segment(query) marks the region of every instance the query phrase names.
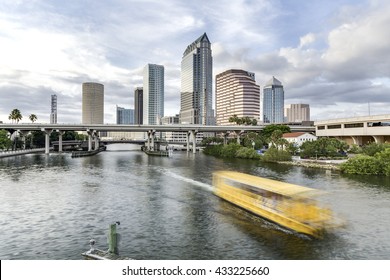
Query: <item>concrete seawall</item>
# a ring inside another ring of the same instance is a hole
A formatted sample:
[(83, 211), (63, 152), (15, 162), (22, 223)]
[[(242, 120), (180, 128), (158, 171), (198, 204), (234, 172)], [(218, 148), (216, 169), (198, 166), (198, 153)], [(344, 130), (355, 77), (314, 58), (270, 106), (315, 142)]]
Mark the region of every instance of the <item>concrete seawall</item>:
[(39, 153), (43, 153), (45, 152), (45, 148), (38, 148), (36, 149), (19, 150), (13, 151), (4, 151), (0, 152), (0, 158), (2, 158), (16, 156), (28, 154)]

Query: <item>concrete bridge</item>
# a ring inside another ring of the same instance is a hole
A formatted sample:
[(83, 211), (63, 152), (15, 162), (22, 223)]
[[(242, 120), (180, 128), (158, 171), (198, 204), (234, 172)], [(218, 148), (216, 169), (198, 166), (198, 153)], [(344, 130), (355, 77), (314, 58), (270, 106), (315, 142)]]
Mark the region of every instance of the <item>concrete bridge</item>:
[[(99, 147), (99, 132), (145, 132), (147, 149), (153, 150), (156, 132), (184, 132), (186, 135), (187, 150), (189, 150), (190, 144), (190, 139), (195, 139), (197, 133), (201, 132), (206, 133), (220, 133), (224, 135), (225, 140), (230, 133), (235, 133), (238, 143), (240, 140), (240, 135), (246, 132), (259, 132), (267, 125), (249, 126), (241, 126), (237, 125), (229, 126), (214, 126), (192, 125), (185, 124), (165, 125), (127, 125), (105, 124), (53, 124), (31, 123), (10, 124), (0, 123), (0, 130), (4, 129), (12, 133), (18, 131), (23, 137), (31, 131), (41, 131), (45, 132), (45, 153), (49, 154), (49, 137), (52, 131), (57, 131), (59, 134), (59, 151), (62, 151), (62, 135), (67, 131), (80, 131), (88, 133), (88, 150), (93, 150), (93, 141), (95, 148)], [(315, 128), (311, 126), (290, 125), (291, 132), (314, 132)], [(196, 151), (196, 141), (192, 141), (192, 149), (194, 154)]]
[(315, 122), (316, 136), (321, 137), (334, 137), (344, 141), (350, 144), (363, 145), (372, 142), (381, 143), (390, 142), (390, 114), (384, 115), (364, 116), (326, 120)]

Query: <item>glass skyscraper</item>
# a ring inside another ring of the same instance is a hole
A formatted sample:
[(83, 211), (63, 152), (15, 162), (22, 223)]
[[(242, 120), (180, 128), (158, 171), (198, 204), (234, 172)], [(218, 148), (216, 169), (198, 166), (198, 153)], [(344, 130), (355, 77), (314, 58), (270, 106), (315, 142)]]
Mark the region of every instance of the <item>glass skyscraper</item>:
[(282, 83), (273, 76), (266, 84), (263, 89), (263, 99), (262, 97), (263, 104), (262, 108), (263, 114), (263, 123), (284, 123), (284, 91)]
[(181, 97), (180, 120), (181, 123), (190, 124), (196, 124), (211, 125), (214, 121), (212, 106), (212, 59), (211, 44), (206, 33), (205, 33), (187, 47), (183, 55), (181, 66)]
[(120, 107), (116, 106), (116, 112), (117, 120), (117, 124), (134, 124), (134, 110), (132, 109), (127, 109)]
[(160, 65), (152, 64), (148, 64), (144, 67), (143, 82), (143, 124), (155, 125), (160, 123), (161, 118), (164, 116), (164, 66)]

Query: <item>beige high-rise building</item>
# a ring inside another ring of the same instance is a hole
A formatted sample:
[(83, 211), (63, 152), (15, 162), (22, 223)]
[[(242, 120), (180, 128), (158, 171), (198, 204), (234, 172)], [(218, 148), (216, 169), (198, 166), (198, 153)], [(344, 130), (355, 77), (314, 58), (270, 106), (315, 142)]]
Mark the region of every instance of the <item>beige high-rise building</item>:
[(260, 118), (260, 86), (255, 83), (255, 74), (247, 71), (242, 70), (232, 69), (219, 74), (216, 77), (216, 125), (233, 125), (229, 122), (229, 118), (234, 115), (240, 118), (243, 117), (249, 117), (258, 121)]
[(299, 123), (305, 121), (310, 121), (310, 108), (309, 104), (290, 104), (285, 110), (285, 114), (286, 122), (293, 123)]
[(104, 124), (104, 85), (99, 83), (87, 82), (82, 84), (82, 124)]

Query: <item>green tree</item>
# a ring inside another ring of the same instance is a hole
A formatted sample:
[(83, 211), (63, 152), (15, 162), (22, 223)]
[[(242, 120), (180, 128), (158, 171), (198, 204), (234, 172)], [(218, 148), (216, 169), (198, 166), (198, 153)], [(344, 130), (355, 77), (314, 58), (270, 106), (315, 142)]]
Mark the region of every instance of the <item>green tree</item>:
[(278, 150), (277, 148), (273, 147), (272, 147), (268, 149), (261, 158), (262, 161), (269, 162), (289, 161), (293, 160), (291, 155), (288, 151), (284, 150)]
[(236, 114), (232, 115), (234, 116), (229, 117), (229, 122), (234, 123), (236, 123), (237, 125), (238, 118)]
[(348, 148), (348, 145), (344, 142), (334, 138), (328, 138), (324, 137), (318, 139), (315, 141), (309, 141), (302, 144), (300, 148), (301, 151), (300, 154), (302, 158), (313, 158), (324, 157), (328, 158), (341, 157), (345, 156), (345, 152)]
[(363, 149), (362, 151), (362, 148), (355, 144), (352, 144), (352, 145), (348, 151), (349, 153), (354, 154), (358, 154), (362, 153)]
[(271, 124), (266, 126), (265, 126), (261, 133), (262, 138), (265, 143), (269, 143), (270, 142), (270, 138), (272, 134), (275, 130), (279, 130), (283, 133), (282, 134), (286, 133), (290, 133), (291, 131), (290, 127), (286, 125), (279, 125)]
[(295, 143), (288, 143), (287, 146), (287, 151), (292, 155), (297, 155), (299, 150), (299, 146)]
[(21, 113), (19, 109), (13, 109), (10, 114), (8, 118), (13, 122), (16, 122), (17, 123), (23, 118)]
[(390, 148), (390, 144), (386, 143), (385, 144), (379, 143), (370, 143), (370, 144), (363, 146), (362, 149), (363, 153), (370, 156), (374, 156), (375, 154), (380, 152), (386, 149), (386, 148)]
[[(249, 132), (243, 137), (242, 142), (243, 146), (254, 149), (261, 149), (264, 145), (262, 139), (258, 133), (254, 132)], [(255, 144), (253, 148), (253, 143)]]
[(340, 168), (342, 172), (350, 174), (376, 175), (383, 173), (381, 163), (377, 158), (371, 156), (365, 155), (358, 155), (352, 158), (351, 158), (346, 162), (340, 165)]
[(202, 142), (201, 143), (202, 146), (212, 145), (219, 144), (223, 143), (223, 139), (219, 137), (206, 137), (208, 138), (203, 138)]
[(260, 155), (254, 149), (246, 147), (240, 147), (237, 151), (236, 150), (235, 157), (239, 158), (250, 159), (259, 159), (260, 157)]
[(252, 121), (251, 125), (255, 126), (259, 123), (258, 122), (255, 118), (253, 119), (252, 120)]
[(257, 125), (257, 121), (256, 119), (252, 119), (249, 117), (248, 116), (239, 118), (235, 113), (233, 116), (229, 117), (229, 122), (234, 123), (236, 123), (238, 125), (244, 124), (245, 125), (249, 125), (247, 126), (253, 125), (253, 126)]
[(223, 145), (221, 151), (221, 156), (223, 157), (232, 158), (236, 157), (236, 153), (242, 146), (236, 143), (232, 143), (228, 145)]
[(274, 130), (269, 138), (271, 145), (271, 146), (276, 148), (277, 149), (278, 149), (284, 144), (282, 140), (281, 140), (283, 136), (283, 132), (282, 131), (277, 129), (278, 130)]
[(12, 147), (12, 143), (11, 139), (10, 139), (7, 131), (5, 130), (0, 130), (0, 149), (3, 150), (7, 150), (11, 148)]
[(42, 131), (33, 131), (31, 134), (33, 147), (44, 147), (45, 145), (45, 133)]
[(37, 116), (34, 114), (30, 114), (29, 116), (29, 120), (33, 123), (37, 120)]

